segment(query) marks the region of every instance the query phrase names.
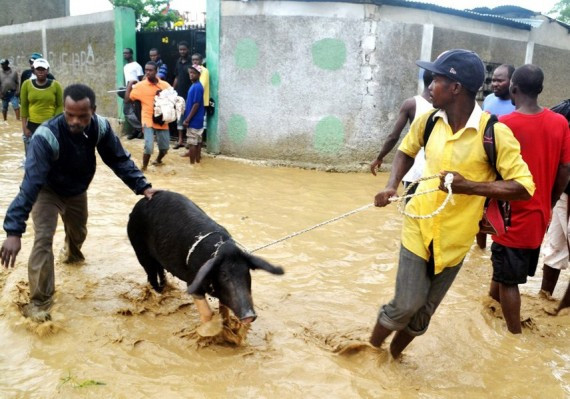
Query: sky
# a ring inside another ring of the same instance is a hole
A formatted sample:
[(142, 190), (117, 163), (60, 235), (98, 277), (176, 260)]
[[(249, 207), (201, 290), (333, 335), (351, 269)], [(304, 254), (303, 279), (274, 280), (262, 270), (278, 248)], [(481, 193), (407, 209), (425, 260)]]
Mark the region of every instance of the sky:
[[(463, 0), (435, 0), (431, 1), (425, 0), (414, 0), (417, 1), (435, 4), (446, 7), (462, 9), (469, 9), (477, 7), (487, 7), (492, 8), (501, 5), (515, 4), (521, 7), (547, 14), (559, 0)], [(113, 9), (108, 0), (70, 0), (70, 13), (72, 16), (92, 13)], [(181, 11), (205, 11), (206, 0), (173, 0), (170, 7)]]
[[(70, 0), (70, 14), (71, 16), (87, 14), (103, 11), (112, 10), (112, 4), (107, 0)], [(205, 12), (206, 4), (206, 0), (172, 0), (170, 3), (172, 8), (182, 12), (187, 11), (201, 11)]]

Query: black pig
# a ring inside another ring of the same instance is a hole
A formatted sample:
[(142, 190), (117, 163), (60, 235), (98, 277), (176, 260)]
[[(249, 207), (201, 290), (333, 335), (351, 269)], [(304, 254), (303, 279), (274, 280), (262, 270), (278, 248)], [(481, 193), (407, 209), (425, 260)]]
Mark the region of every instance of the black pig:
[(244, 322), (252, 322), (257, 317), (253, 308), (250, 269), (262, 269), (274, 274), (284, 274), (283, 269), (241, 250), (226, 229), (215, 222), (201, 209), (190, 200), (181, 194), (167, 191), (161, 191), (154, 194), (151, 200), (141, 199), (134, 207), (129, 219), (127, 230), (129, 238), (139, 261), (147, 273), (149, 282), (156, 291), (161, 292), (166, 282), (165, 269), (188, 284), (188, 292), (192, 294), (203, 322), (208, 321), (213, 314), (204, 298), (206, 293), (219, 299), (221, 304), (230, 308), (238, 318)]

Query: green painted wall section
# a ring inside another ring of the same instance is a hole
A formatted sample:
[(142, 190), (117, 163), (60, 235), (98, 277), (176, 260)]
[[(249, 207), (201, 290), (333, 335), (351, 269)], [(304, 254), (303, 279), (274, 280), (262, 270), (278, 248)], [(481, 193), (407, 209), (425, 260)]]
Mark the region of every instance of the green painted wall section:
[(347, 53), (345, 44), (342, 40), (330, 38), (326, 38), (315, 42), (312, 46), (312, 58), (315, 65), (323, 69), (330, 70), (337, 70), (343, 67), (346, 60)]
[(281, 85), (281, 78), (280, 74), (276, 72), (276, 73), (273, 74), (271, 78), (271, 83), (273, 86), (277, 86)]
[[(117, 7), (114, 9), (115, 17), (115, 49), (116, 71), (116, 88), (120, 87), (125, 85), (124, 78), (123, 67), (124, 65), (122, 52), (125, 47), (131, 47), (135, 53), (134, 57), (136, 60), (136, 26), (134, 10), (130, 8), (121, 7)], [(123, 119), (123, 114), (122, 110), (123, 106), (123, 100), (117, 96), (117, 116), (119, 119)]]
[(244, 116), (236, 114), (232, 114), (228, 121), (227, 132), (228, 136), (233, 143), (239, 144), (243, 143), (247, 136), (247, 122)]
[(259, 51), (258, 47), (256, 43), (253, 39), (248, 38), (244, 38), (239, 41), (236, 46), (234, 57), (236, 66), (241, 69), (252, 69), (256, 67), (258, 62), (259, 55)]
[(220, 104), (218, 95), (219, 89), (219, 75), (220, 53), (220, 32), (221, 10), (221, 0), (207, 0), (206, 17), (206, 59), (207, 65), (210, 75), (210, 95), (214, 100), (216, 104), (216, 109), (213, 115), (208, 117), (207, 138), (207, 151), (211, 153), (220, 153), (220, 142), (218, 130), (218, 126), (220, 107), (224, 104)]
[(319, 121), (316, 126), (314, 136), (314, 149), (323, 153), (335, 153), (339, 151), (344, 144), (345, 135), (343, 123), (335, 116), (327, 116)]

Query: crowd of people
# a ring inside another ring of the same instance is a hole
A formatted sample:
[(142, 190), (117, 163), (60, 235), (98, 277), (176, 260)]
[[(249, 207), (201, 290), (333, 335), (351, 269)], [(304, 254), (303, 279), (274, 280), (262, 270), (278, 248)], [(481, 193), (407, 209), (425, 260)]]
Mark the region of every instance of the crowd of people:
[[(444, 52), (432, 62), (418, 61), (417, 65), (423, 70), (424, 90), (421, 95), (404, 100), (398, 119), (370, 170), (374, 174), (394, 147), (408, 121), (412, 124), (395, 154), (388, 183), (374, 198), (374, 205), (384, 207), (396, 196), (400, 182), (417, 185), (416, 192), (406, 205), (411, 214), (432, 216), (427, 218), (404, 217), (394, 299), (381, 306), (369, 343), (377, 348), (395, 331), (390, 347), (391, 356), (398, 357), (414, 338), (425, 333), (433, 315), (455, 279), (475, 239), (483, 249), (486, 245), (486, 236), (478, 233), (487, 198), (511, 202), (510, 225), (506, 232), (493, 234), (491, 248), (493, 273), (488, 295), (499, 301), (509, 332), (521, 333), (519, 285), (535, 274), (544, 237), (549, 225), (542, 287), (547, 296), (552, 294), (560, 271), (568, 266), (568, 200), (570, 172), (570, 106), (556, 107), (555, 112), (539, 105), (538, 98), (543, 89), (544, 74), (538, 66), (528, 64), (516, 68), (503, 64), (494, 71), (492, 81), (493, 93), (486, 98), (481, 109), (475, 98), (485, 79), (485, 67), (478, 55), (469, 50), (455, 49)], [(149, 165), (155, 140), (159, 151), (153, 165), (161, 165), (170, 147), (170, 120), (178, 131), (174, 149), (183, 147), (185, 136), (190, 164), (200, 163), (209, 97), (209, 74), (199, 53), (189, 57), (188, 43), (180, 41), (172, 86), (167, 82), (168, 68), (161, 60), (158, 50), (152, 49), (144, 68), (134, 60), (132, 48), (124, 49), (125, 105), (130, 106), (139, 101), (141, 109), (140, 124), (144, 141), (142, 168), (136, 166), (105, 119), (96, 114), (96, 98), (92, 89), (82, 84), (73, 84), (63, 89), (49, 73), (49, 62), (36, 53), (30, 57), (31, 68), (19, 80), (6, 60), (0, 61), (4, 74), (0, 79), (5, 109), (10, 103), (21, 119), (26, 146), (25, 172), (20, 191), (6, 213), (4, 228), (8, 236), (0, 250), (1, 265), (14, 267), (27, 219), (31, 213), (35, 231), (34, 242), (28, 264), (30, 287), (30, 303), (22, 309), (24, 315), (40, 322), (49, 319), (54, 293), (54, 258), (52, 245), (59, 213), (65, 225), (64, 263), (84, 261), (81, 247), (86, 237), (87, 211), (86, 192), (95, 172), (95, 150), (131, 190), (150, 199), (155, 191), (142, 173)], [(158, 106), (156, 98), (165, 93), (174, 93), (173, 97), (185, 99), (184, 105), (169, 111)], [(435, 212), (447, 196), (448, 186), (454, 196), (454, 205)], [(570, 307), (570, 288), (557, 309)], [(495, 161), (491, 160), (487, 151), (490, 136)], [(454, 178), (451, 183), (444, 181), (449, 174)]]
[[(386, 206), (395, 195), (400, 181), (406, 186), (420, 177), (439, 176), (439, 180), (422, 180), (414, 189), (424, 194), (412, 197), (407, 206), (412, 214), (420, 215), (431, 214), (443, 202), (445, 194), (444, 175), (453, 173), (452, 193), (456, 194), (454, 206), (430, 218), (424, 219), (405, 218), (394, 299), (381, 307), (370, 341), (372, 345), (379, 346), (392, 332), (396, 333), (390, 345), (390, 352), (396, 358), (415, 337), (425, 333), (431, 318), (455, 278), (475, 237), (479, 247), (486, 248), (486, 235), (478, 231), (486, 197), (511, 202), (510, 225), (505, 233), (493, 235), (491, 248), (493, 272), (489, 295), (499, 303), (509, 331), (514, 334), (521, 333), (521, 299), (518, 286), (536, 273), (542, 243), (554, 208), (555, 212), (547, 241), (542, 288), (546, 295), (552, 295), (560, 270), (568, 266), (568, 222), (567, 193), (570, 188), (570, 107), (557, 107), (554, 112), (537, 104), (543, 88), (544, 74), (538, 66), (527, 64), (516, 69), (509, 65), (501, 65), (493, 72), (492, 83), (493, 93), (486, 97), (481, 108), (474, 98), (485, 80), (485, 67), (478, 55), (467, 50), (450, 50), (442, 54), (433, 62), (417, 62), (424, 71), (424, 94), (404, 101), (395, 125), (370, 169), (373, 174), (396, 144), (407, 122), (412, 124), (396, 153), (389, 181), (385, 189), (375, 196), (376, 206)], [(484, 148), (485, 133), (492, 113), (501, 123), (492, 124), (496, 164), (492, 164)], [(570, 306), (570, 286), (556, 311)], [(427, 126), (431, 122), (433, 133), (426, 135)], [(426, 107), (425, 100), (431, 100), (431, 105)], [(428, 193), (438, 186), (440, 191)]]
[[(190, 56), (188, 42), (182, 41), (177, 44), (179, 57), (174, 68), (172, 85), (167, 81), (169, 68), (162, 60), (158, 49), (152, 48), (149, 52), (149, 59), (144, 68), (133, 59), (133, 50), (129, 48), (123, 49), (123, 56), (125, 61), (124, 72), (126, 88), (124, 95), (126, 113), (138, 106), (137, 100), (140, 104), (140, 126), (136, 120), (132, 124), (133, 132), (128, 138), (144, 137), (145, 143), (143, 157), (143, 171), (147, 168), (152, 154), (155, 137), (159, 148), (159, 153), (153, 164), (157, 166), (162, 164), (162, 160), (170, 148), (169, 142), (172, 129), (176, 131), (177, 142), (171, 147), (176, 150), (185, 146), (188, 151), (180, 155), (189, 158), (190, 164), (200, 163), (201, 157), (201, 150), (205, 143), (207, 136), (207, 117), (210, 104), (209, 81), (209, 72), (204, 65), (202, 54), (196, 53)], [(155, 97), (158, 91), (170, 89), (174, 89), (179, 97), (185, 100), (186, 107), (171, 124), (157, 121), (152, 119), (156, 109)]]

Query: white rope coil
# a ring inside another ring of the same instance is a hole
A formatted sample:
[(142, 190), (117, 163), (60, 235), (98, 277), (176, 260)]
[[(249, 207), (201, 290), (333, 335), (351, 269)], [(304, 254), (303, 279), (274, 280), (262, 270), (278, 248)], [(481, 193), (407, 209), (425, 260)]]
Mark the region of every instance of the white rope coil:
[(407, 186), (402, 195), (403, 196), (390, 197), (388, 201), (397, 202), (398, 209), (401, 214), (414, 219), (429, 219), (439, 214), (451, 200), (453, 204), (451, 184), (452, 185), (453, 180), (453, 173), (449, 173), (445, 175), (444, 182), (444, 186), (447, 190), (447, 195), (444, 201), (438, 208), (429, 214), (425, 215), (417, 215), (411, 214), (405, 211), (405, 207), (406, 203), (405, 199), (433, 192), (439, 191), (439, 188), (432, 189), (412, 194), (407, 194), (412, 187), (416, 185), (421, 181), (434, 179), (436, 178), (440, 178), (440, 174), (419, 178)]

